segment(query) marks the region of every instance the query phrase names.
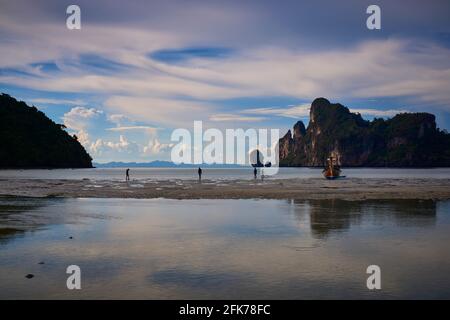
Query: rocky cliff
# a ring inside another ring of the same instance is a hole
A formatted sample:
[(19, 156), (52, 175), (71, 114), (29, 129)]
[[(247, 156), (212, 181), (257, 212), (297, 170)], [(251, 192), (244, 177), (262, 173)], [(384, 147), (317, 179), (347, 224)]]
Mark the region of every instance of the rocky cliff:
[(92, 167), (92, 159), (75, 137), (70, 135), (64, 130), (62, 126), (55, 123), (34, 107), (29, 107), (23, 102), (17, 100), (5, 94), (0, 94), (0, 168), (79, 168)]
[(363, 166), (418, 167), (450, 166), (450, 135), (436, 128), (435, 116), (428, 113), (401, 113), (389, 120), (377, 119), (370, 121), (364, 120), (360, 114), (351, 113), (348, 108), (340, 104), (333, 104), (324, 98), (318, 98), (312, 102), (310, 112), (310, 120), (307, 129), (300, 120), (294, 125), (293, 132), (289, 131), (279, 140), (280, 166), (323, 166), (327, 157), (332, 154), (336, 157), (341, 166)]

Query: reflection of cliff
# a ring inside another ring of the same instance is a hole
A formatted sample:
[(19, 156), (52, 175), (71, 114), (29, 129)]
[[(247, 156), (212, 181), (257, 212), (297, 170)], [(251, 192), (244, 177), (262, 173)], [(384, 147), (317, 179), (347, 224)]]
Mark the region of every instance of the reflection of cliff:
[(49, 200), (45, 199), (9, 199), (0, 199), (0, 244), (5, 244), (14, 238), (23, 236), (28, 231), (33, 231), (44, 224), (37, 219), (33, 219), (32, 212), (37, 209), (47, 205)]
[(329, 199), (325, 200), (294, 201), (295, 207), (295, 213), (299, 219), (304, 220), (305, 214), (309, 216), (310, 226), (313, 236), (320, 238), (324, 238), (333, 233), (346, 231), (353, 225), (390, 223), (402, 227), (423, 227), (434, 226), (436, 221), (436, 202), (429, 200), (425, 201), (421, 200), (357, 201), (351, 201)]
[(9, 240), (15, 237), (21, 236), (24, 234), (24, 230), (14, 228), (4, 227), (0, 226), (0, 244), (6, 244), (8, 241)]

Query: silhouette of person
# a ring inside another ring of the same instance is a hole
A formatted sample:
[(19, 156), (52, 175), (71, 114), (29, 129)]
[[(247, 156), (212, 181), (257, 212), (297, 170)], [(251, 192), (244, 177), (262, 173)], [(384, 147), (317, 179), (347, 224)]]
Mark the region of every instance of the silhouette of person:
[(202, 170), (199, 166), (198, 171), (199, 181), (201, 181)]
[(126, 170), (126, 181), (129, 181), (130, 179), (129, 173), (130, 169), (128, 167)]
[(254, 177), (256, 180), (257, 176), (257, 170), (255, 166), (253, 173), (254, 173)]

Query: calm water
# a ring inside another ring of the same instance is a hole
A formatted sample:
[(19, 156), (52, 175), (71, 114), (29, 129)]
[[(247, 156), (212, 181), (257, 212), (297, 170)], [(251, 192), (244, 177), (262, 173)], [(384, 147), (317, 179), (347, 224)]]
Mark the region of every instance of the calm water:
[[(450, 298), (450, 202), (405, 201), (350, 202), (329, 200), (315, 201), (249, 200), (83, 199), (13, 199), (4, 198), (0, 200), (0, 298), (132, 298), (145, 299), (190, 298), (263, 298), (286, 299), (337, 298)], [(382, 272), (382, 290), (370, 292), (366, 287), (366, 267), (371, 264), (380, 265)], [(66, 267), (72, 264), (80, 265), (82, 272), (82, 290), (70, 291), (66, 289)], [(24, 277), (29, 273), (36, 275), (31, 280)]]
[[(43, 170), (0, 170), (0, 179), (82, 179), (105, 180), (123, 180), (125, 176), (125, 172), (126, 168), (95, 168), (93, 169), (65, 169)], [(450, 168), (414, 169), (388, 168), (353, 168), (351, 169), (344, 169), (343, 174), (352, 178), (439, 178), (450, 179)], [(149, 179), (156, 180), (179, 179), (197, 179), (197, 168), (130, 168), (130, 174), (132, 179)], [(253, 168), (212, 169), (208, 168), (203, 168), (203, 175), (205, 179), (219, 180), (224, 179), (253, 179)], [(279, 173), (271, 177), (276, 179), (297, 178), (313, 178), (322, 177), (322, 169), (318, 168), (280, 168)]]

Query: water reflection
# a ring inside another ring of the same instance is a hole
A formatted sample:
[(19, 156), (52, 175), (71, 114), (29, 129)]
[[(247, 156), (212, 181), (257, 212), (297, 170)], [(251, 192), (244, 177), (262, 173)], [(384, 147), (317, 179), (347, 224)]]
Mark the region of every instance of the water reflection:
[[(87, 213), (82, 210), (78, 210), (79, 208), (71, 206), (70, 200), (62, 198), (27, 198), (15, 197), (13, 198), (0, 198), (0, 244), (5, 244), (9, 241), (17, 237), (21, 237), (39, 230), (44, 230), (56, 225), (66, 225), (83, 223), (86, 218), (98, 217), (103, 219), (108, 217), (100, 213)], [(70, 209), (70, 214), (65, 214), (67, 210), (68, 205)]]
[[(386, 223), (391, 223), (401, 227), (433, 227), (436, 222), (436, 202), (431, 200), (392, 200), (350, 201), (335, 199), (326, 199), (322, 200), (293, 200), (289, 202), (296, 218), (301, 222), (309, 221), (310, 232), (315, 238), (324, 239), (335, 233), (345, 232), (353, 226), (364, 224), (379, 225)], [(14, 198), (14, 199), (0, 199), (0, 243), (16, 236), (21, 236), (26, 232), (44, 228), (49, 225), (77, 223), (88, 217), (108, 218), (108, 214), (83, 213), (82, 210), (72, 210), (73, 215), (66, 215), (52, 209), (64, 206), (66, 199), (50, 199)], [(243, 226), (233, 226), (234, 230), (238, 228), (244, 228), (239, 232), (255, 232), (254, 228), (247, 229)], [(267, 233), (280, 231), (267, 228), (263, 230), (255, 230), (259, 233), (265, 232)], [(224, 230), (228, 232), (232, 230)]]
[[(357, 202), (334, 200), (307, 201), (261, 200), (217, 200), (55, 199), (0, 199), (0, 298), (71, 298), (207, 299), (398, 298), (450, 298), (450, 254), (446, 245), (450, 240), (450, 202), (416, 201), (361, 201)], [(369, 264), (380, 264), (383, 274), (383, 291), (367, 291), (365, 270)], [(83, 274), (82, 291), (65, 290), (66, 267), (72, 264), (80, 265)], [(29, 273), (36, 275), (32, 280), (23, 277)]]
[[(46, 222), (41, 222), (33, 221), (33, 216), (32, 212), (37, 209), (48, 205), (47, 199), (18, 198), (4, 198), (0, 200), (0, 244), (6, 244), (11, 239), (17, 237), (23, 237), (26, 231), (31, 231), (41, 226), (46, 224)], [(32, 213), (29, 215), (26, 213)]]
[(353, 225), (369, 224), (372, 225), (380, 225), (384, 223), (392, 223), (398, 226), (423, 227), (431, 227), (435, 225), (436, 221), (436, 202), (431, 200), (392, 200), (386, 201), (382, 200), (374, 201), (349, 201), (334, 199), (327, 199), (323, 200), (293, 201), (294, 213), (300, 221), (309, 220), (312, 234), (315, 238), (323, 239), (334, 233), (345, 232)]

